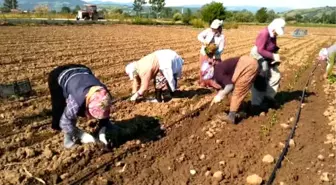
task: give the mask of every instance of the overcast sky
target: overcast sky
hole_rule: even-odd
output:
[[[324,7],[322,6],[336,6],[336,0],[216,0],[217,2],[221,2],[226,6],[241,6],[245,5],[249,6],[253,6],[278,7],[299,8]],[[167,6],[177,6],[195,4],[200,4],[202,5],[210,2],[213,0],[167,0],[165,1]],[[124,2],[134,2],[131,0],[100,0],[103,1]],[[94,0],[85,0],[89,2]]]

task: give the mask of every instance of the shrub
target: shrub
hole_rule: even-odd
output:
[[[179,21],[182,20],[182,14],[180,13],[175,13],[173,16],[173,20],[175,21]]]
[[[204,28],[205,23],[204,23],[202,19],[192,19],[191,21],[191,25],[195,28]]]

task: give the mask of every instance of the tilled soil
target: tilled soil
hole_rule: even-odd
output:
[[[303,38],[292,38],[289,34],[279,39],[280,51],[283,61],[280,67],[283,76],[280,93],[276,97],[282,105],[279,110],[271,110],[259,116],[250,116],[236,125],[228,125],[219,118],[228,108],[227,101],[209,108],[214,92],[197,86],[199,44],[196,38],[200,30],[183,27],[166,27],[115,25],[114,26],[22,27],[2,27],[0,31],[0,72],[3,76],[0,83],[30,77],[35,93],[32,97],[9,100],[1,100],[0,111],[0,167],[0,184],[36,184],[40,183],[33,177],[39,177],[48,184],[164,184],[245,184],[247,175],[257,174],[266,181],[270,175],[275,163],[263,164],[262,159],[267,153],[277,159],[282,149],[280,142],[285,143],[290,130],[282,128],[279,124],[286,123],[291,127],[299,104],[299,98],[315,62],[314,58],[321,47],[330,45],[335,42],[334,29],[324,28],[308,28],[309,35]],[[99,145],[79,145],[70,150],[63,149],[63,135],[50,129],[50,104],[46,81],[48,72],[59,64],[78,63],[90,66],[96,75],[107,85],[117,100],[111,115],[116,125],[120,126],[121,130],[110,133],[116,146],[112,152],[107,152]],[[295,146],[291,147],[277,174],[274,184],[333,184],[335,180],[335,158],[330,155],[335,153],[335,107],[335,87],[320,79],[324,66],[318,66],[309,85],[306,100],[294,138]],[[136,104],[123,100],[129,95],[131,85],[124,73],[126,63],[138,59],[156,49],[170,48],[176,50],[185,60],[182,79],[179,83],[180,90],[178,97],[165,104],[157,104],[142,102]],[[236,30],[225,30],[227,45],[222,59],[248,54],[258,32],[263,27],[253,27],[243,26]],[[95,121],[80,119],[79,126],[87,130],[93,130],[90,126]],[[217,171],[223,171],[223,180],[217,182],[210,176]],[[322,175],[327,175],[329,182],[321,182]],[[318,159],[318,155],[323,155],[324,159]],[[287,31],[295,29],[290,27]]]

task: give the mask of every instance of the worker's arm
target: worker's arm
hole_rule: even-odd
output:
[[[218,46],[216,53],[216,55],[221,55],[223,53],[225,45],[225,38],[223,34],[221,37],[221,39]]]
[[[332,75],[333,65],[334,67],[336,56],[336,52],[331,52],[333,53],[329,54],[328,59],[328,63],[330,64],[328,64],[326,72],[327,76],[328,76]]]
[[[71,95],[69,95],[69,96],[67,99],[67,104],[61,117],[60,122],[60,127],[61,127],[63,132],[68,133],[74,133],[77,127],[75,126],[77,118],[77,114],[79,110],[79,106]]]
[[[213,102],[216,103],[220,102],[220,101],[226,97],[227,97],[228,94],[233,91],[234,86],[233,84],[230,84],[226,85],[224,89],[219,90],[216,96],[214,97]]]
[[[140,77],[137,75],[136,75],[133,80],[132,85],[132,94],[136,93],[139,88],[140,84],[141,80],[140,82]]]
[[[206,40],[205,40],[207,35],[209,31],[208,29],[207,29],[203,31],[198,35],[198,39],[202,44],[206,44]]]
[[[269,37],[268,32],[262,31],[264,32],[259,33],[259,34],[256,41],[257,50],[260,55],[264,58],[274,60],[273,55],[273,53],[269,51],[266,50],[266,44]]]

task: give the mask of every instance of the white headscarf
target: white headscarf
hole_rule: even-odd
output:
[[[134,61],[130,63],[126,66],[125,70],[128,75],[131,81],[132,79],[133,81],[135,69],[135,65],[136,61]]]
[[[268,25],[268,29],[271,37],[274,37],[273,30],[280,36],[284,35],[284,28],[286,24],[285,20],[281,18],[277,18],[275,19]]]

